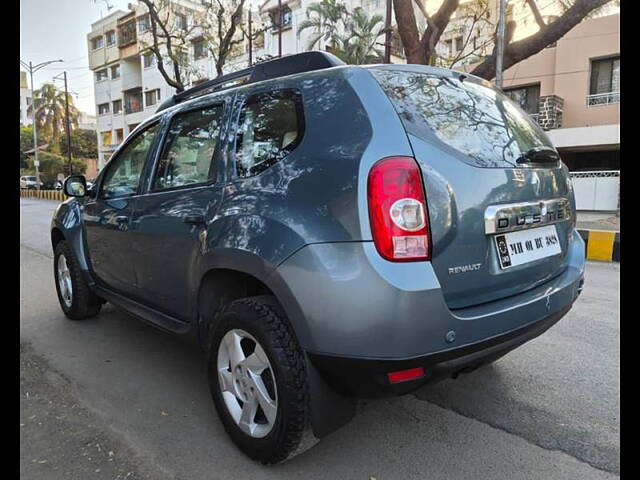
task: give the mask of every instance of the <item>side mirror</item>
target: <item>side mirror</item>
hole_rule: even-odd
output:
[[[82,175],[71,175],[65,179],[63,189],[64,193],[68,196],[73,197],[84,197],[87,191],[86,178]]]

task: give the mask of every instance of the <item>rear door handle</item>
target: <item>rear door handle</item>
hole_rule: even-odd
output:
[[[205,222],[204,217],[203,215],[188,215],[182,217],[182,221],[185,223],[197,225],[206,223]]]

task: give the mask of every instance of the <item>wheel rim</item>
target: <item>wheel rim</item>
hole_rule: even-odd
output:
[[[64,254],[62,254],[58,257],[57,266],[57,278],[59,287],[60,295],[65,305],[69,308],[71,308],[73,291],[70,272]]]
[[[220,391],[228,411],[233,419],[241,430],[248,435],[255,438],[261,438],[267,435],[272,429],[275,423],[277,415],[277,391],[274,374],[268,358],[260,344],[248,333],[239,329],[233,329],[225,334],[218,348],[217,363],[217,370]]]

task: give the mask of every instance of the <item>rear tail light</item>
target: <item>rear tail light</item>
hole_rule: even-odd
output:
[[[410,157],[387,157],[377,162],[371,169],[368,179],[368,204],[373,239],[380,256],[391,261],[423,261],[431,258],[428,224],[428,214],[420,170],[415,160]]]

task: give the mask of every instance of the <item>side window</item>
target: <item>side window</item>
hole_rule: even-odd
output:
[[[214,178],[213,157],[219,138],[222,120],[223,110],[222,104],[176,115],[172,120],[164,145],[154,180],[153,190],[159,190],[206,182]]]
[[[244,104],[240,113],[239,124],[236,136],[236,166],[239,176],[246,177],[258,174],[282,159],[298,145],[303,135],[304,123],[301,95],[293,90],[282,90],[251,96]]]
[[[133,195],[137,192],[139,181],[148,152],[152,144],[153,139],[159,127],[158,122],[135,136],[110,163],[102,184],[100,197],[105,199],[124,196]]]

